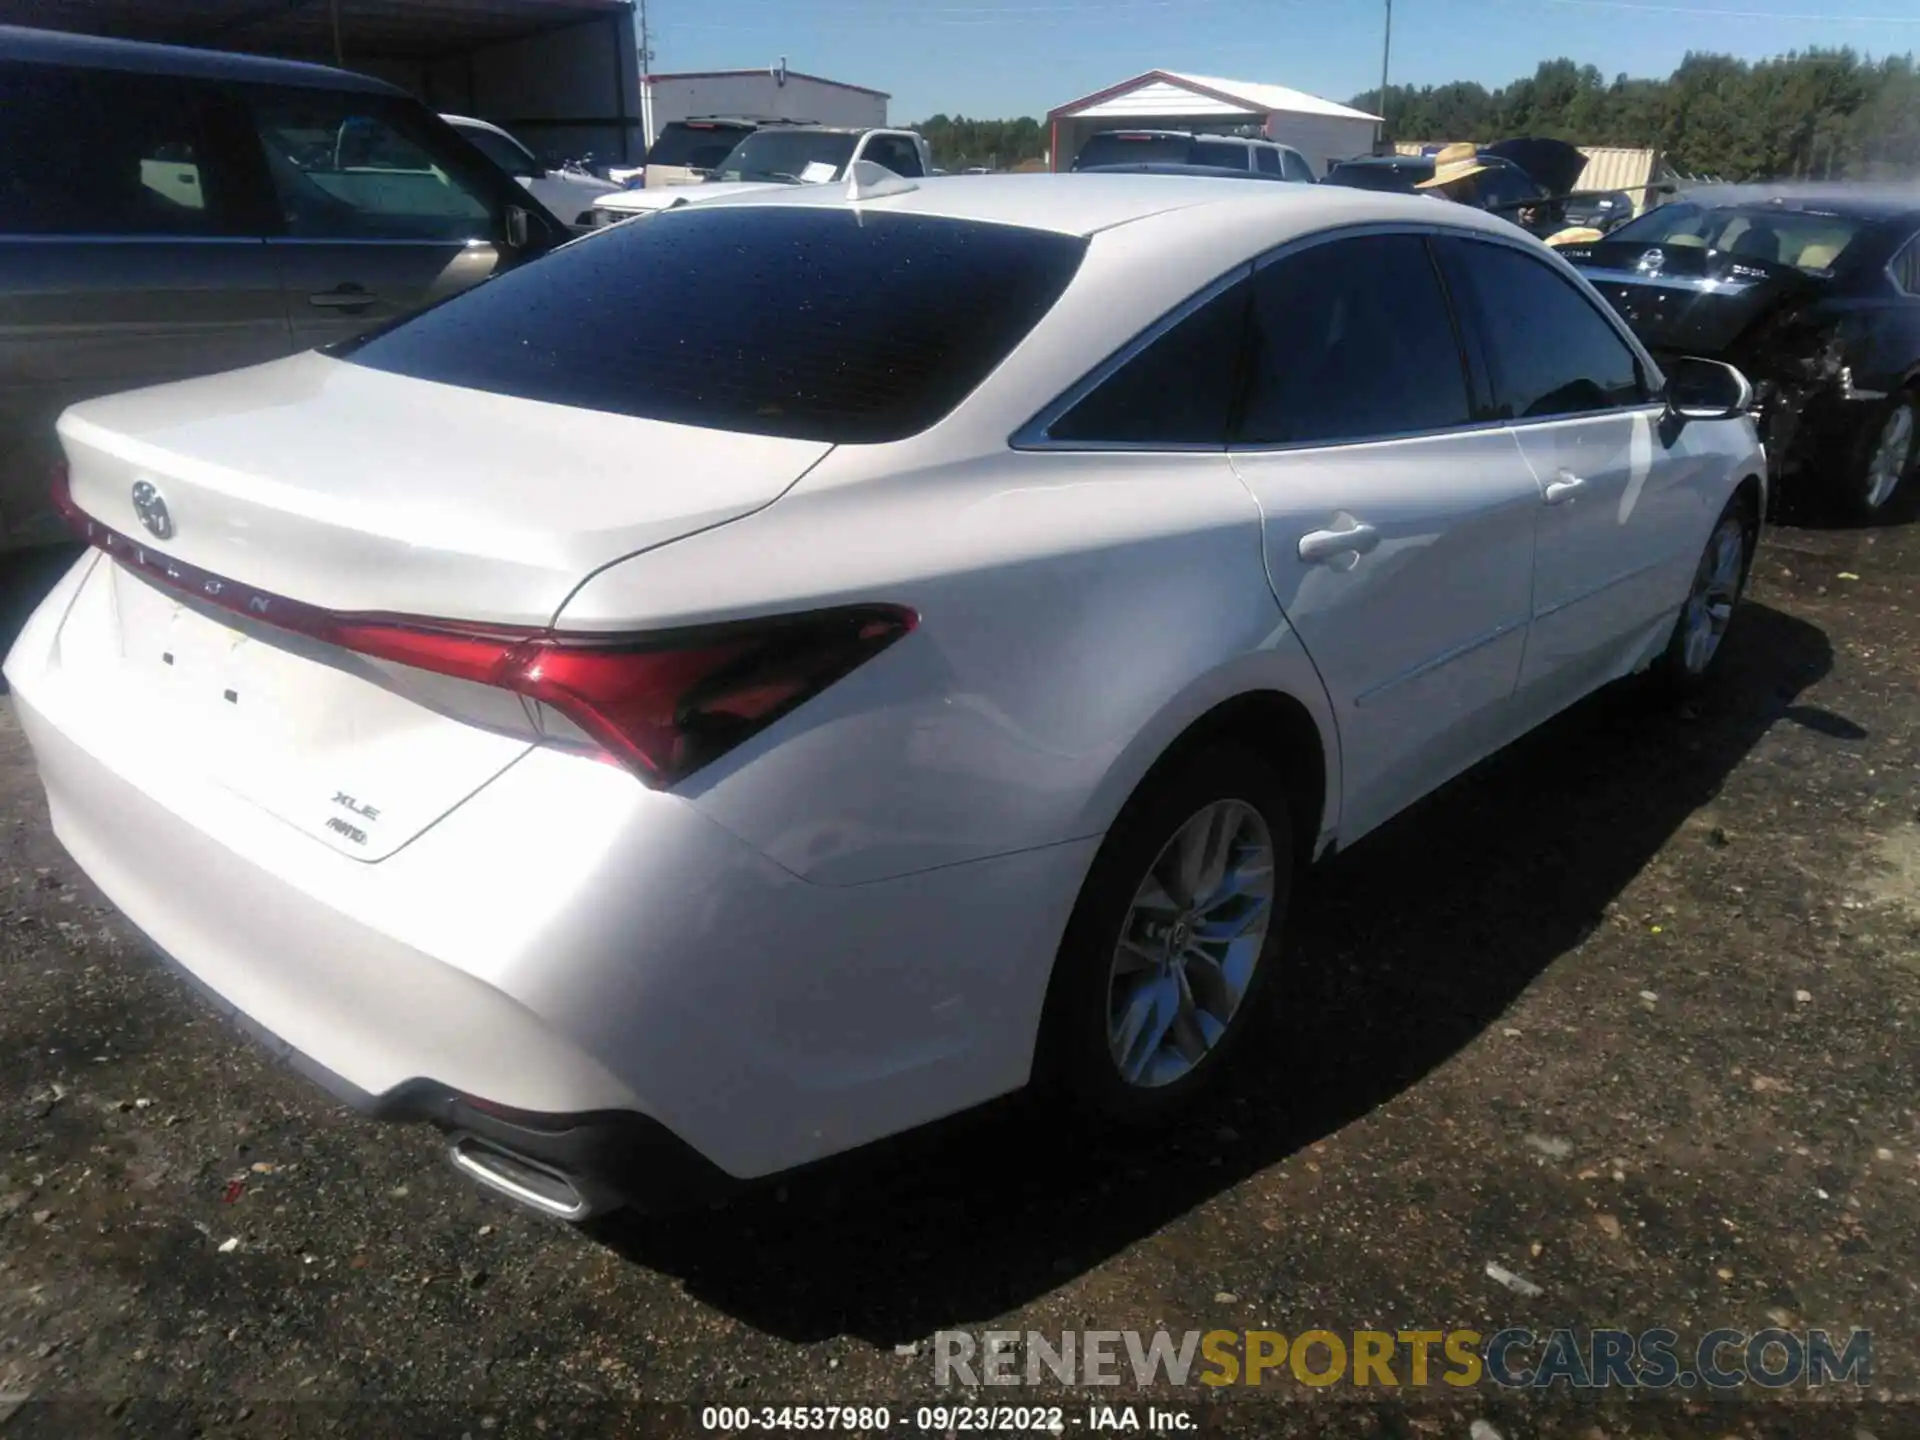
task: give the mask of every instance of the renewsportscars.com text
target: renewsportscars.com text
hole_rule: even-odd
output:
[[[1458,1327],[1450,1330],[1353,1331],[1307,1330],[1291,1336],[1274,1330],[1165,1331],[989,1332],[940,1331],[933,1338],[934,1379],[937,1386],[1087,1385],[1186,1386],[1336,1385],[1469,1387],[1488,1382],[1505,1388],[1652,1389],[1808,1388],[1841,1383],[1864,1387],[1871,1382],[1871,1332],[1717,1329],[1690,1340],[1667,1328],[1534,1331],[1510,1328],[1490,1334]]]

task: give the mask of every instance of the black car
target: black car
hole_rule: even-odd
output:
[[[1540,235],[1550,234],[1565,226],[1564,206],[1556,198],[1569,192],[1587,163],[1586,156],[1565,142],[1525,137],[1479,148],[1478,157],[1487,170],[1476,178],[1476,201],[1481,208],[1494,210]],[[1436,160],[1433,154],[1360,157],[1335,163],[1320,183],[1380,191],[1411,193],[1434,176]]]
[[[1154,174],[1211,178],[1239,179],[1283,183],[1299,183],[1282,174],[1218,165],[1147,162],[1102,164],[1079,168],[1075,173],[1109,173]]]
[[[1681,354],[1710,355],[1742,369],[1754,383],[1762,438],[1783,492],[1807,491],[1813,483],[1861,519],[1883,515],[1920,458],[1920,188],[1780,186],[1691,189],[1593,243],[1563,246],[1560,251],[1609,299],[1658,358]]]

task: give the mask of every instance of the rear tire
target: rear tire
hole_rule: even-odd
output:
[[[1686,601],[1682,605],[1667,647],[1652,669],[1660,690],[1677,699],[1700,692],[1718,673],[1726,635],[1745,591],[1757,538],[1757,524],[1753,509],[1744,496],[1736,495],[1717,520],[1695,570]]]
[[[1035,1075],[1041,1086],[1095,1119],[1126,1125],[1152,1124],[1188,1107],[1214,1087],[1256,1023],[1278,967],[1295,854],[1291,812],[1281,774],[1264,757],[1240,744],[1223,743],[1181,755],[1147,778],[1109,832],[1087,876],[1057,958],[1043,1022]]]
[[[1844,484],[1844,497],[1849,517],[1867,524],[1890,516],[1903,493],[1908,493],[1920,458],[1920,399],[1912,393],[1901,393],[1883,403],[1860,428],[1849,462]]]

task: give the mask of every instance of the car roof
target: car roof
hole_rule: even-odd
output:
[[[1802,184],[1703,185],[1690,187],[1675,195],[1670,203],[1689,202],[1713,206],[1763,206],[1804,213],[1829,214],[1859,219],[1896,221],[1920,216],[1920,184]]]
[[[381,80],[326,66],[217,51],[0,25],[0,59],[84,68],[107,69],[213,80],[244,81],[404,96],[406,92]]]
[[[1511,238],[1524,236],[1516,227],[1477,209],[1431,198],[1330,186],[1279,183],[1254,186],[1234,177],[1084,172],[923,178],[890,193],[849,202],[845,184],[779,186],[722,196],[676,213],[726,206],[802,205],[856,207],[866,213],[915,214],[1005,224],[1085,237],[1152,217],[1176,217],[1172,229],[1184,223],[1202,232],[1217,224],[1247,222],[1251,255],[1298,235],[1351,224],[1406,222],[1490,231]]]

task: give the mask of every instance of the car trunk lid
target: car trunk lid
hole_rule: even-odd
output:
[[[1604,295],[1652,351],[1726,357],[1758,320],[1817,281],[1792,266],[1695,246],[1661,245],[1624,241],[1604,241],[1564,247],[1560,251]]]
[[[508,690],[361,654],[296,617],[422,617],[510,635],[545,628],[577,584],[603,565],[767,505],[831,448],[827,444],[714,432],[471,392],[309,356],[212,381],[149,390],[77,407],[61,421],[76,517],[106,551],[70,609],[59,636],[57,668],[81,710],[98,715],[112,744],[140,734],[132,765],[157,763],[245,798],[345,856],[372,863],[390,856],[524,755],[542,736],[528,705]]]

